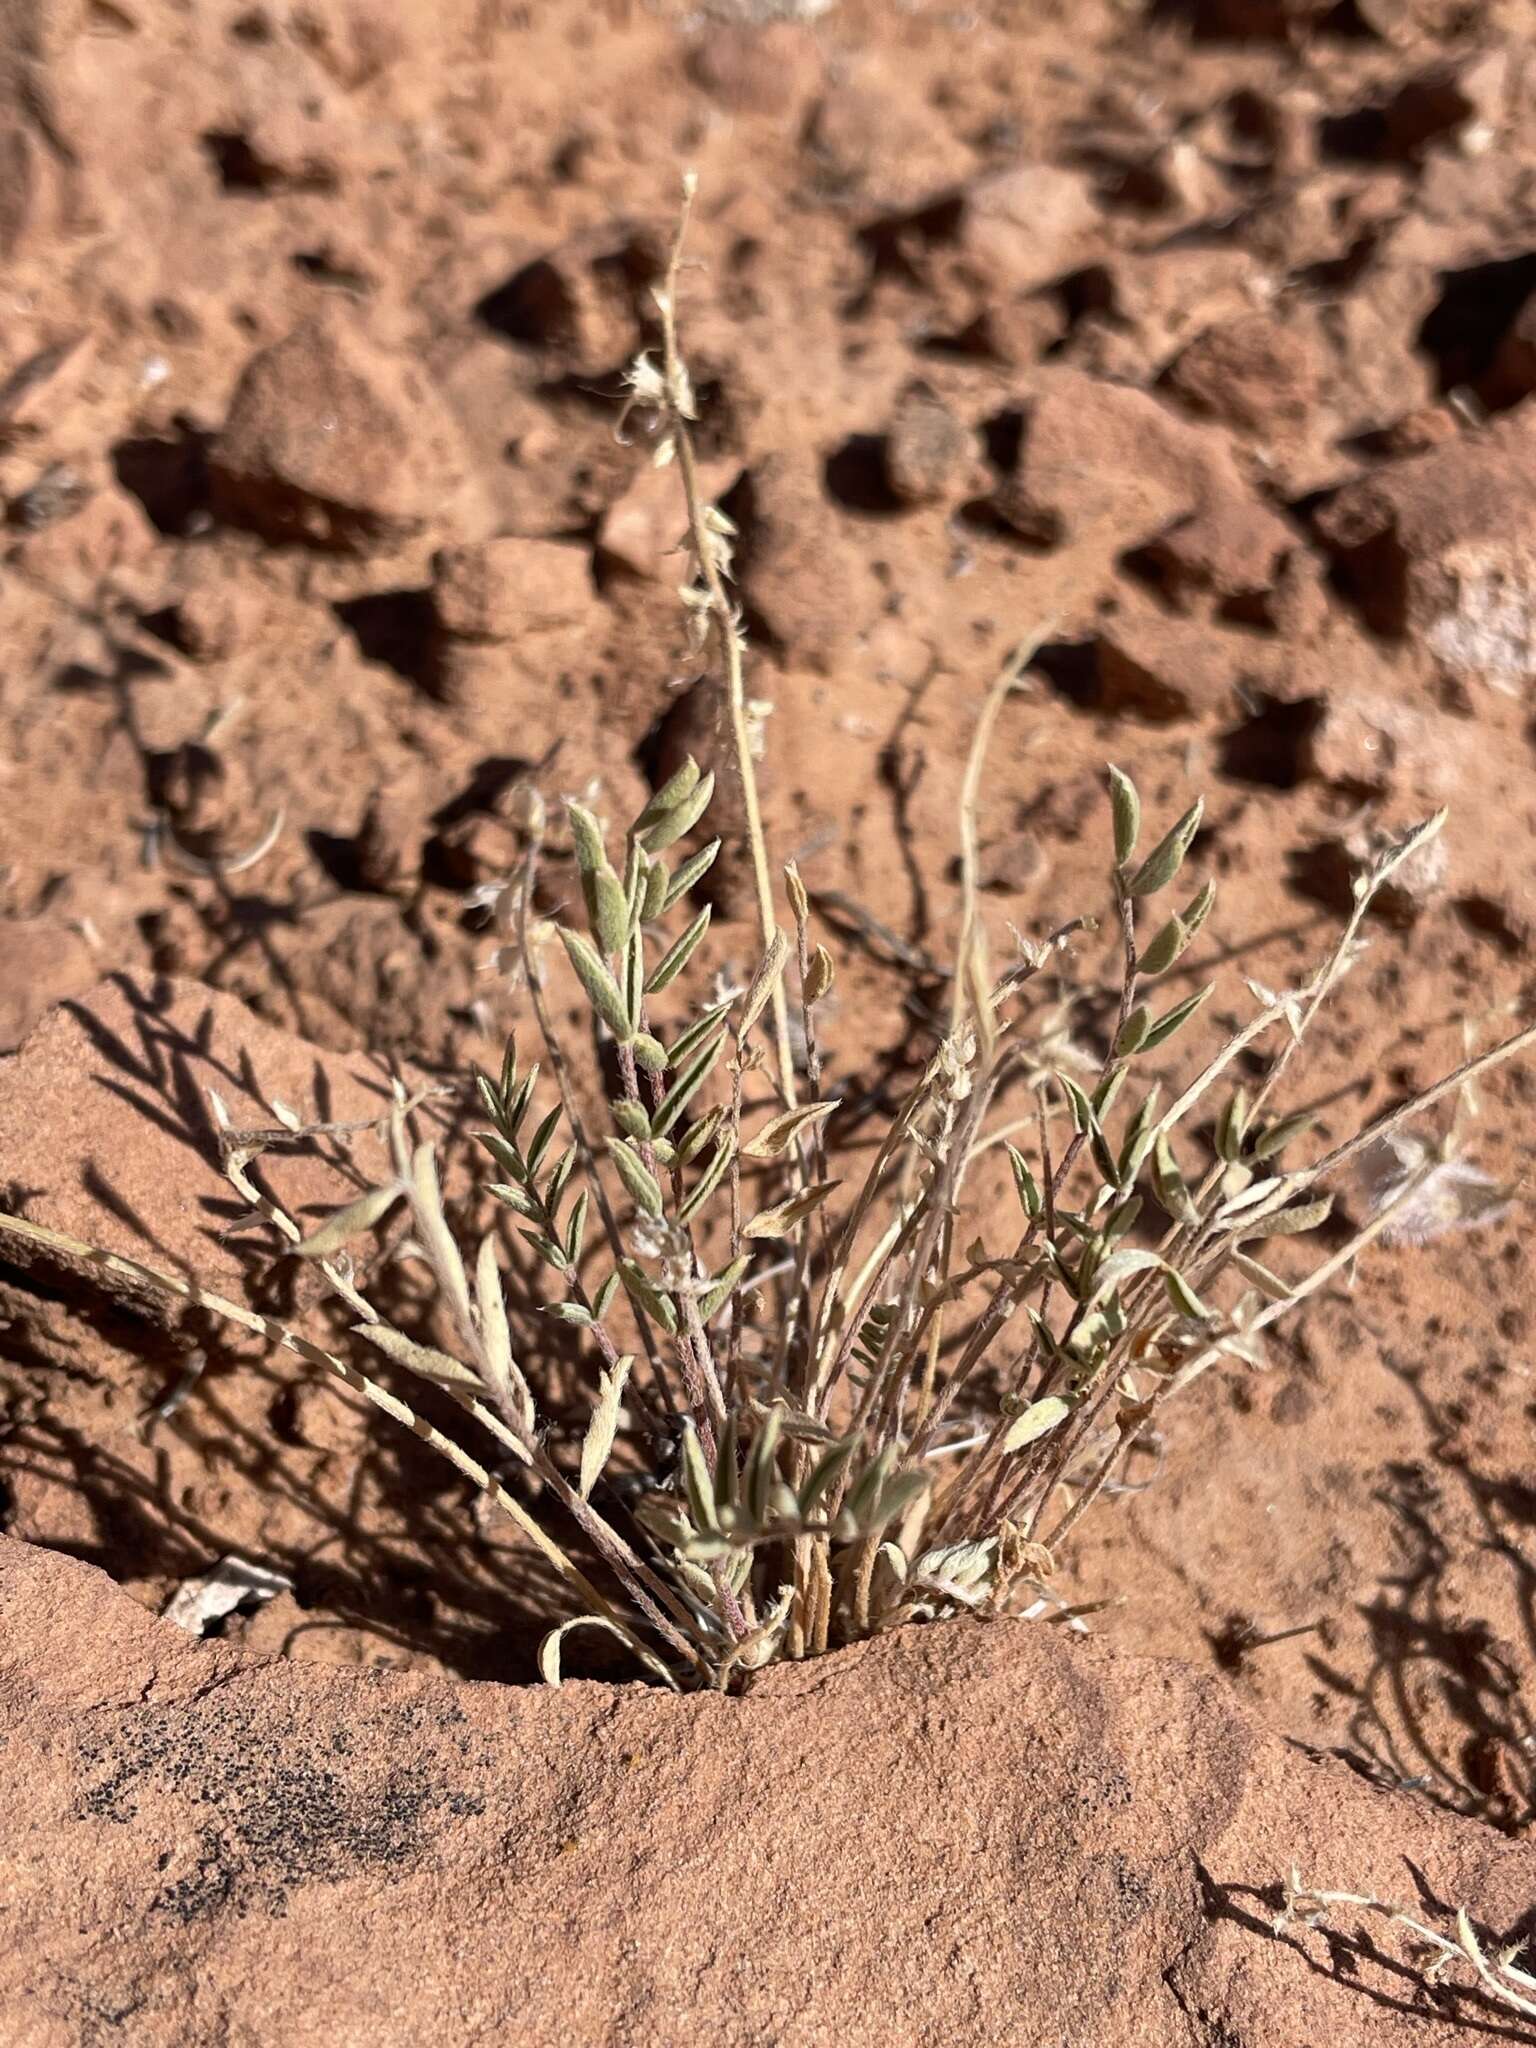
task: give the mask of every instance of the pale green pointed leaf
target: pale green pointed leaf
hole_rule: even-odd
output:
[[[1216,899],[1217,883],[1212,879],[1207,881],[1185,908],[1182,919],[1190,941],[1196,936],[1207,920]]]
[[[1167,971],[1178,959],[1191,940],[1189,928],[1180,914],[1174,913],[1137,957],[1138,972],[1145,977],[1155,977]]]
[[[1144,1248],[1130,1248],[1112,1253],[1097,1269],[1093,1277],[1092,1292],[1088,1299],[1088,1305],[1093,1305],[1121,1287],[1125,1281],[1141,1273],[1162,1266],[1163,1262],[1157,1253]]]
[[[833,1444],[821,1455],[799,1491],[799,1508],[802,1519],[810,1519],[819,1502],[830,1491],[846,1469],[858,1447],[857,1439],[849,1438]]]
[[[678,1325],[676,1309],[670,1298],[656,1287],[638,1264],[629,1258],[619,1264],[619,1274],[627,1291],[635,1303],[640,1307],[669,1335],[675,1334]]]
[[[679,1440],[679,1473],[688,1510],[695,1527],[706,1536],[718,1533],[719,1523],[714,1487],[697,1430],[691,1419],[684,1419]]]
[[[632,1025],[631,1038],[638,1027],[643,1014],[644,986],[645,977],[644,934],[637,926],[624,950],[622,961],[622,992],[626,1010]]]
[[[1091,1134],[1099,1128],[1097,1115],[1087,1095],[1078,1083],[1066,1073],[1058,1070],[1055,1074],[1055,1078],[1066,1096],[1075,1131],[1084,1134]]]
[[[1152,1180],[1157,1199],[1171,1218],[1187,1228],[1198,1223],[1199,1212],[1177,1163],[1167,1132],[1161,1132],[1157,1137],[1153,1154]]]
[[[1040,1191],[1025,1157],[1015,1146],[1009,1143],[1007,1149],[1017,1194],[1026,1217],[1030,1221],[1037,1220],[1042,1211],[1042,1199]]]
[[[1289,1176],[1279,1174],[1252,1181],[1221,1204],[1215,1215],[1215,1221],[1222,1222],[1256,1209],[1263,1203],[1278,1208],[1293,1184]]]
[[[402,1196],[404,1189],[397,1183],[388,1186],[372,1189],[337,1211],[293,1248],[294,1256],[324,1259],[342,1249],[349,1240],[373,1228]]]
[[[567,798],[565,806],[572,835],[573,846],[579,870],[584,877],[591,876],[607,859],[602,830],[592,812],[574,800]]]
[[[1163,1276],[1165,1289],[1172,1305],[1179,1315],[1192,1320],[1207,1320],[1211,1313],[1184,1277],[1171,1268],[1166,1268]]]
[[[590,1197],[587,1191],[583,1189],[573,1205],[566,1223],[563,1244],[567,1259],[572,1268],[578,1267],[583,1247]]]
[[[1241,1158],[1249,1113],[1249,1101],[1246,1090],[1239,1085],[1225,1104],[1218,1117],[1215,1130],[1215,1145],[1219,1158],[1228,1163],[1235,1163]]]
[[[1014,1419],[1004,1434],[1000,1448],[1006,1454],[1018,1451],[1058,1427],[1071,1411],[1069,1402],[1059,1396],[1048,1396],[1031,1403]]]
[[[603,1369],[600,1375],[598,1398],[582,1445],[578,1489],[582,1499],[587,1499],[611,1452],[616,1433],[623,1395],[634,1360],[632,1355],[625,1354],[610,1368]]]
[[[618,982],[589,941],[571,928],[559,926],[559,935],[576,974],[599,1016],[618,1040],[626,1043],[633,1035],[633,1029]]]
[[[1139,795],[1131,778],[1116,766],[1108,767],[1116,864],[1121,866],[1128,862],[1134,852],[1140,830],[1141,810]]]
[[[676,1157],[679,1164],[688,1164],[710,1144],[724,1119],[725,1112],[723,1106],[710,1111],[693,1123],[676,1143]]]
[[[539,1170],[563,1113],[563,1105],[557,1103],[540,1122],[529,1145],[525,1159],[526,1170],[531,1180]]]
[[[644,1071],[659,1075],[665,1072],[668,1062],[666,1051],[661,1042],[651,1034],[643,1031],[637,1032],[632,1042],[632,1050],[637,1063]]]
[[[626,1140],[614,1139],[608,1141],[609,1154],[626,1189],[643,1213],[659,1220],[663,1214],[662,1188]]]
[[[1142,1039],[1139,1050],[1144,1052],[1153,1050],[1165,1042],[1187,1022],[1201,1008],[1212,992],[1212,988],[1208,985],[1167,1012],[1150,1026]]]
[[[661,916],[667,906],[671,877],[664,861],[647,859],[639,908],[639,918],[642,923],[650,924]]]
[[[1334,1197],[1326,1197],[1269,1215],[1255,1222],[1241,1226],[1233,1235],[1240,1242],[1251,1238],[1295,1235],[1313,1230],[1326,1221],[1334,1205]]]
[[[1251,1148],[1254,1159],[1267,1161],[1275,1157],[1288,1145],[1310,1128],[1315,1119],[1309,1112],[1297,1112],[1275,1122],[1260,1133]]]
[[[1288,1301],[1295,1292],[1294,1286],[1255,1259],[1239,1250],[1234,1250],[1231,1255],[1231,1263],[1236,1270],[1272,1302]]]
[[[614,1122],[625,1136],[641,1142],[649,1141],[652,1135],[649,1116],[639,1102],[627,1099],[622,1099],[609,1104]]]
[[[717,837],[682,864],[667,884],[661,906],[662,912],[671,908],[694,888],[713,865],[720,851],[722,842]]]
[[[634,822],[632,833],[637,838],[659,825],[691,794],[699,782],[701,773],[698,762],[690,755],[665,783],[652,795]]]
[[[667,1064],[680,1071],[699,1047],[724,1022],[735,998],[729,998],[705,1010],[681,1032],[669,1051]]]
[[[645,983],[645,993],[655,993],[668,987],[687,964],[708,930],[712,913],[710,905],[706,905],[651,972]]]
[[[714,1037],[706,1039],[683,1066],[663,1100],[652,1114],[652,1128],[657,1137],[665,1135],[712,1070],[724,1047],[725,1034],[722,1028]]]
[[[627,943],[630,930],[630,904],[617,874],[605,861],[592,875],[590,905],[593,930],[599,950],[605,957],[621,953]]]
[[[394,1362],[405,1367],[422,1378],[441,1384],[479,1391],[483,1385],[478,1376],[453,1357],[433,1347],[418,1343],[388,1325],[360,1323],[353,1326],[353,1332],[371,1344]]]
[[[714,1152],[696,1184],[680,1207],[678,1214],[681,1221],[688,1222],[702,1208],[719,1185],[733,1157],[733,1145],[728,1134],[720,1139]]]
[[[1151,1021],[1147,1005],[1139,1005],[1131,1011],[1117,1033],[1113,1048],[1113,1056],[1117,1061],[1128,1059],[1141,1049],[1147,1038]]]
[[[1154,893],[1166,886],[1175,878],[1201,823],[1204,808],[1203,799],[1197,801],[1177,822],[1147,857],[1125,885],[1128,895],[1137,898]]]
[[[712,772],[701,777],[692,789],[669,808],[665,815],[637,835],[646,851],[653,855],[661,853],[692,829],[707,809],[714,793],[715,777]]]
[[[735,1290],[744,1276],[750,1263],[749,1255],[742,1255],[729,1264],[699,1299],[698,1309],[701,1322],[707,1324],[720,1309]]]

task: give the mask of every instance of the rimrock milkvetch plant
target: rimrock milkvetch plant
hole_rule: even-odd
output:
[[[958,823],[961,889],[951,1001],[917,1076],[868,1142],[850,1143],[825,1068],[820,1031],[837,970],[795,867],[784,870],[781,912],[758,808],[729,520],[704,498],[692,440],[696,406],[677,331],[681,231],[657,299],[662,349],[632,366],[629,399],[680,476],[687,572],[681,593],[696,650],[717,663],[753,878],[756,954],[739,985],[710,970],[711,909],[695,895],[721,850],[707,833],[715,778],[688,759],[621,830],[575,799],[557,816],[529,789],[523,858],[497,910],[533,1014],[497,1068],[472,1078],[488,1227],[469,1243],[449,1223],[434,1149],[402,1084],[383,1121],[390,1166],[380,1181],[308,1232],[251,1175],[257,1150],[215,1104],[230,1180],[341,1305],[351,1333],[334,1351],[240,1303],[13,1216],[4,1232],[173,1292],[324,1367],[433,1446],[516,1524],[558,1574],[568,1596],[539,1653],[544,1677],[558,1683],[567,1634],[584,1625],[615,1633],[652,1676],[670,1685],[729,1687],[774,1660],[806,1658],[912,1621],[1009,1612],[1071,1616],[1053,1583],[1064,1542],[1158,1428],[1164,1409],[1220,1362],[1261,1366],[1265,1330],[1352,1263],[1456,1146],[1456,1133],[1421,1143],[1386,1203],[1302,1266],[1272,1243],[1317,1240],[1342,1170],[1536,1038],[1529,1026],[1326,1151],[1308,1145],[1308,1119],[1287,1109],[1319,1013],[1358,955],[1372,900],[1441,828],[1439,815],[1384,846],[1360,873],[1338,941],[1295,988],[1250,990],[1252,1015],[1173,1079],[1211,988],[1165,992],[1215,910],[1215,884],[1189,873],[1203,805],[1147,827],[1133,780],[1107,770],[1105,900],[993,967],[977,904],[977,819],[988,741],[1032,649],[1023,645],[987,695],[970,750]],[[1100,1051],[1071,1072],[1040,1032],[1063,955],[1104,918],[1118,944],[1118,984]],[[391,1255],[426,1268],[441,1312],[437,1344],[398,1329],[376,1300],[361,1247],[392,1216],[407,1219]],[[512,1334],[554,1326],[582,1357],[580,1424],[548,1402],[547,1347]],[[536,883],[556,853],[571,862],[573,914],[537,918]],[[986,1153],[1006,1158],[1011,1190],[1005,1210],[977,1217],[975,1165]],[[568,976],[589,1017],[579,1056],[557,1021],[551,976]],[[414,1380],[445,1396],[461,1427],[427,1421],[405,1393]],[[511,1285],[514,1236],[542,1278]],[[1239,1085],[1249,1049],[1268,1057],[1260,1082]]]

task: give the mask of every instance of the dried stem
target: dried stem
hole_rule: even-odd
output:
[[[765,949],[771,945],[777,927],[768,854],[762,822],[747,714],[742,659],[743,640],[739,616],[727,593],[709,528],[690,422],[693,412],[691,389],[679,349],[676,316],[677,286],[697,182],[691,173],[684,179],[684,201],[662,288],[655,294],[662,325],[664,378],[669,412],[669,426],[685,494],[692,550],[708,599],[709,615],[725,670],[728,708],[735,762],[743,799],[761,941]],[[786,1105],[795,1105],[797,1094],[785,992],[781,980],[775,984],[770,1004],[779,1084]]]

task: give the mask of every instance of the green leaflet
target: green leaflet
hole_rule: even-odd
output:
[[[722,842],[717,837],[681,865],[667,884],[661,905],[661,912],[671,908],[693,889],[713,865],[720,851]]]
[[[1006,1145],[1017,1193],[1026,1218],[1031,1221],[1037,1220],[1042,1212],[1042,1199],[1040,1191],[1025,1157],[1012,1143]]]
[[[729,1135],[720,1137],[714,1152],[696,1184],[682,1204],[678,1213],[681,1221],[688,1222],[704,1206],[723,1178],[733,1155],[733,1148]]]
[[[685,967],[708,930],[712,913],[711,906],[706,905],[680,937],[661,959],[645,981],[645,992],[649,994],[665,989]]]
[[[1128,895],[1137,898],[1154,893],[1168,885],[1178,873],[1203,817],[1204,804],[1201,798],[1176,823],[1137,869],[1125,886]]]
[[[636,819],[632,831],[638,839],[667,820],[692,793],[700,780],[700,768],[695,758],[689,755],[675,772],[650,798]]]
[[[656,1288],[649,1278],[634,1260],[626,1258],[619,1263],[619,1274],[632,1300],[669,1335],[675,1334],[678,1326],[676,1310],[670,1298]]]
[[[608,1151],[626,1189],[643,1213],[659,1221],[663,1213],[663,1199],[660,1185],[641,1160],[627,1139],[608,1140]]]
[[[643,847],[651,855],[659,854],[689,831],[703,815],[713,797],[715,778],[713,772],[703,776],[655,822],[637,834]]]
[[[715,1037],[704,1042],[678,1074],[671,1088],[652,1114],[652,1128],[655,1135],[664,1136],[700,1087],[718,1059],[725,1043],[724,1028]]]
[[[1122,866],[1129,861],[1135,849],[1140,830],[1141,810],[1140,798],[1133,781],[1117,767],[1110,765],[1108,771],[1116,864]]]
[[[1138,1048],[1142,1052],[1150,1051],[1161,1045],[1177,1031],[1200,1009],[1213,991],[1208,985],[1176,1006],[1151,1025],[1144,1035]]]
[[[634,1036],[634,1027],[628,1014],[619,986],[612,973],[588,940],[572,929],[561,925],[559,935],[575,972],[594,1008],[616,1038],[625,1044]]]
[[[699,1298],[698,1307],[701,1322],[707,1324],[736,1289],[748,1269],[750,1257],[744,1254],[730,1263],[705,1293]]]
[[[1030,1403],[1010,1424],[1001,1441],[1000,1450],[1006,1454],[1015,1452],[1034,1442],[1058,1426],[1071,1411],[1069,1402],[1059,1396],[1048,1396]]]

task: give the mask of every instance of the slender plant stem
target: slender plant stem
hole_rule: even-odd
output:
[[[725,669],[728,711],[736,768],[742,792],[761,940],[769,948],[777,930],[771,876],[751,746],[742,663],[742,636],[738,613],[725,588],[708,523],[691,427],[692,407],[689,383],[679,350],[676,315],[677,286],[696,187],[692,174],[685,178],[683,205],[662,288],[656,295],[662,324],[664,376],[669,408],[669,424],[684,491],[693,553],[709,602],[709,614]],[[796,1104],[797,1094],[786,997],[781,977],[774,985],[771,1008],[779,1086],[787,1107]]]

